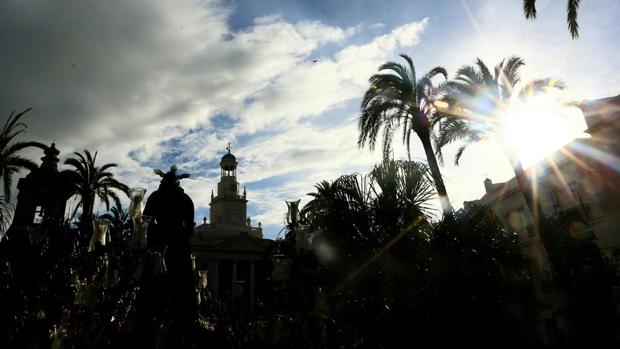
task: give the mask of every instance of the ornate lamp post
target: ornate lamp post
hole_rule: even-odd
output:
[[[109,227],[108,224],[104,223],[97,223],[95,224],[94,225],[94,233],[91,238],[89,245],[88,251],[90,252],[94,251],[98,241],[102,246],[105,246],[107,241],[107,235]]]
[[[207,289],[208,283],[208,271],[206,270],[199,270],[198,273],[198,288],[202,290]]]
[[[128,212],[129,218],[140,218],[142,214],[144,197],[147,189],[141,188],[131,188],[129,192],[130,204]]]
[[[133,217],[133,222],[134,226],[133,233],[131,241],[131,245],[132,249],[139,250],[144,250],[147,246],[147,230],[151,217],[144,215],[145,216],[140,215],[139,217]]]

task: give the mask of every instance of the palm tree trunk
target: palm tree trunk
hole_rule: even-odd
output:
[[[83,204],[82,206],[83,210],[80,220],[81,229],[85,235],[89,237],[93,234],[92,214],[94,206],[94,199],[86,196],[82,196]]]
[[[419,135],[424,149],[427,160],[439,197],[443,213],[447,216],[452,217],[454,211],[449,199],[442,177],[436,157],[432,147],[430,137],[428,136]]]
[[[542,212],[538,204],[537,200],[535,200],[532,186],[528,180],[527,176],[521,162],[514,156],[507,155],[511,162],[517,183],[522,194],[525,200],[527,208],[530,212],[534,220],[535,228],[538,231],[538,221]]]

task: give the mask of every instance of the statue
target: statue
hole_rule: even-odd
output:
[[[189,321],[197,319],[197,307],[189,239],[193,233],[194,223],[194,205],[191,199],[183,190],[180,185],[180,179],[191,177],[189,174],[177,175],[177,168],[173,165],[166,174],[156,168],[155,173],[162,177],[159,188],[149,196],[143,214],[152,217],[148,229],[148,247],[165,252],[164,260],[168,273],[168,289],[171,300],[171,315],[174,320]]]

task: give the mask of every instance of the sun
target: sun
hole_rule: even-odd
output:
[[[500,119],[499,132],[499,140],[508,147],[516,151],[522,163],[526,167],[539,161],[566,144],[575,138],[583,135],[583,122],[579,123],[575,116],[577,109],[559,101],[554,95],[546,94],[540,94],[523,101],[517,101],[510,103]]]

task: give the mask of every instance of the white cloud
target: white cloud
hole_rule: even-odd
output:
[[[443,64],[451,71],[480,55],[490,65],[511,54],[523,55],[528,63],[524,70],[525,79],[555,74],[564,78],[570,87],[569,96],[594,98],[617,93],[619,64],[608,57],[618,51],[618,41],[612,39],[620,30],[612,15],[596,21],[611,2],[584,3],[580,16],[582,28],[580,41],[570,41],[563,20],[550,21],[557,6],[541,2],[538,21],[526,22],[517,1],[489,1],[471,11],[472,22],[433,27],[433,37],[421,42],[420,37],[431,23],[426,19],[400,24],[383,34],[384,25],[341,27],[314,20],[291,22],[279,15],[256,18],[248,27],[238,31],[230,28],[231,8],[218,1],[120,1],[92,2],[60,0],[52,4],[42,0],[0,2],[0,48],[0,73],[6,88],[0,96],[0,104],[8,108],[35,107],[25,120],[31,125],[29,138],[47,142],[55,139],[63,156],[82,149],[99,150],[101,161],[119,163],[119,177],[130,185],[156,190],[159,180],[150,167],[170,161],[197,175],[183,184],[198,207],[206,207],[217,179],[217,168],[205,169],[218,161],[227,141],[232,141],[235,154],[242,159],[238,180],[258,186],[247,189],[258,215],[252,220],[274,225],[280,224],[285,209],[282,200],[303,197],[318,180],[334,179],[340,174],[367,170],[381,155],[358,149],[356,123],[358,101],[379,65],[389,60],[400,60],[398,53],[412,54],[418,69]],[[510,177],[510,167],[491,145],[475,145],[464,157],[460,169],[448,164],[443,171],[454,206],[480,195],[485,172],[496,181]],[[219,115],[226,115],[237,123],[231,131],[215,130]],[[284,175],[295,176],[260,187],[257,182]],[[420,145],[413,142],[414,157],[423,157]],[[397,144],[396,155],[401,158],[405,150]],[[174,145],[161,143],[173,139]]]
[[[377,37],[365,44],[346,46],[332,57],[323,57],[316,62],[300,60],[297,65],[277,77],[268,85],[254,94],[255,101],[242,112],[243,128],[241,132],[251,133],[259,129],[270,127],[284,129],[297,122],[301,117],[320,114],[351,99],[359,97],[367,86],[368,77],[375,72],[378,66],[402,52],[408,50],[419,42],[421,34],[427,25],[429,19],[424,19],[419,22],[414,22],[395,28],[392,32]]]
[[[380,22],[372,24],[369,27],[369,29],[381,29],[385,28],[385,24]]]

